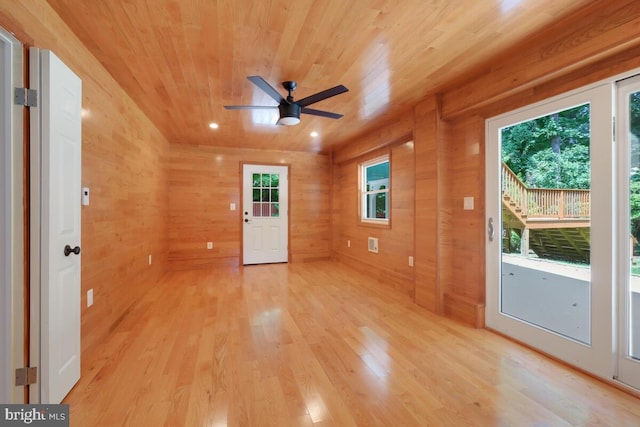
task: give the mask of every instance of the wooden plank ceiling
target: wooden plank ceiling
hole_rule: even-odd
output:
[[[356,0],[47,0],[115,79],[172,143],[202,144],[218,146],[328,152],[408,111],[427,94],[440,91],[473,74],[502,52],[589,2],[580,0]],[[277,105],[275,101],[246,79],[249,75],[260,75],[283,94],[282,81],[295,80],[299,84],[293,98],[299,99],[340,84],[350,88],[348,92],[314,104],[309,107],[344,114],[340,120],[303,115],[298,126],[276,126],[277,110],[228,111],[222,105]],[[216,131],[209,128],[210,121],[220,124]],[[309,135],[313,131],[320,133],[314,138]]]

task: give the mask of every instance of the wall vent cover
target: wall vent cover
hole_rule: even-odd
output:
[[[378,253],[378,238],[370,237],[368,239],[368,249],[369,251],[374,253]]]

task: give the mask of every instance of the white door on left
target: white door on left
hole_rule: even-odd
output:
[[[80,253],[81,231],[81,119],[82,87],[80,78],[76,75],[50,51],[42,50],[40,54],[41,68],[40,78],[41,158],[41,296],[41,403],[59,403],[80,378],[80,355],[81,257]]]

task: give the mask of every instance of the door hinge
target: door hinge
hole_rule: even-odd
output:
[[[15,386],[22,386],[37,383],[37,367],[27,367],[23,368],[16,369],[15,376]]]
[[[14,104],[17,105],[29,107],[38,107],[37,98],[37,91],[33,89],[23,88],[15,88],[14,99]]]

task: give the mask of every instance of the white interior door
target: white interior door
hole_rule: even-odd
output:
[[[13,98],[14,88],[23,86],[22,79],[22,45],[9,33],[0,28],[0,258],[0,349],[0,403],[23,403],[23,388],[14,386],[14,370],[23,367],[24,330],[23,313],[24,299],[23,220],[23,131],[23,123],[24,107],[14,105]]]
[[[42,50],[40,54],[41,68],[40,90],[41,138],[40,152],[41,156],[41,275],[41,394],[40,399],[42,403],[60,403],[80,377],[80,349],[81,259],[80,252],[81,226],[81,80],[50,51]]]
[[[243,264],[281,263],[288,261],[288,166],[281,166],[243,164]]]
[[[639,250],[640,224],[640,77],[635,77],[618,83],[617,109],[618,139],[618,187],[618,250],[620,255],[618,259],[618,323],[619,327],[618,370],[617,379],[640,390],[640,254]]]
[[[486,288],[487,293],[486,322],[489,327],[603,378],[613,378],[613,262],[613,201],[612,83],[605,83],[577,91],[507,114],[487,120],[486,149],[486,211],[488,230],[486,245]],[[505,133],[522,123],[539,128],[538,119],[549,117],[556,122],[544,129],[552,131],[562,124],[563,116],[589,113],[581,129],[570,129],[565,147],[572,147],[579,138],[584,138],[590,174],[590,190],[580,190],[570,186],[549,188],[529,176],[518,176],[502,165],[502,140],[514,135]],[[511,236],[504,233],[521,224],[522,244],[522,253],[509,253]],[[586,255],[581,262],[558,262],[558,257],[552,253],[570,249]],[[575,238],[566,244],[561,236],[568,239],[572,227],[577,235],[588,236],[586,250]],[[571,162],[562,163],[549,151],[557,167],[552,174],[559,174],[572,166]],[[534,242],[530,234],[538,235],[536,254],[530,249]],[[545,244],[544,226],[553,240]],[[579,213],[585,207],[591,208],[586,215]],[[541,210],[546,204],[552,208],[547,211]],[[532,167],[531,174],[539,172]],[[523,138],[525,146],[530,140]],[[582,221],[582,228],[575,226]],[[574,211],[566,210],[571,205]]]

